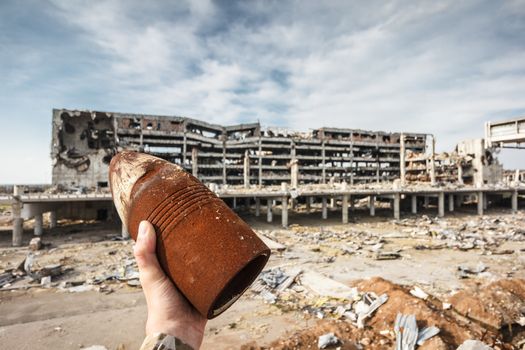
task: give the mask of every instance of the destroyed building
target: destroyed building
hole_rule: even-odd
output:
[[[52,183],[59,186],[98,189],[107,188],[108,166],[112,156],[120,150],[134,150],[149,153],[180,165],[204,182],[225,185],[276,185],[287,181],[294,187],[303,184],[318,184],[344,181],[351,184],[390,181],[400,177],[400,140],[404,137],[404,148],[408,151],[420,154],[425,154],[427,138],[426,134],[408,133],[403,134],[349,129],[323,128],[304,133],[294,132],[286,129],[264,128],[258,123],[223,126],[189,118],[89,111],[76,111],[60,109],[53,111],[52,157],[53,161]]]
[[[13,246],[21,245],[24,219],[35,218],[35,236],[43,233],[43,213],[50,212],[50,227],[55,227],[59,218],[109,220],[117,218],[108,188],[109,163],[116,153],[123,150],[141,151],[160,157],[179,165],[208,185],[218,196],[236,209],[238,199],[243,199],[245,208],[249,210],[253,203],[255,215],[260,216],[264,204],[268,223],[272,222],[274,210],[280,211],[281,226],[288,227],[288,212],[299,203],[305,203],[308,213],[315,201],[319,202],[323,221],[328,218],[328,202],[332,209],[341,208],[341,219],[344,225],[350,221],[348,208],[365,199],[371,216],[375,215],[376,204],[387,204],[395,219],[399,220],[404,209],[416,215],[420,207],[436,206],[438,218],[445,216],[445,200],[450,212],[466,203],[476,203],[477,214],[481,216],[491,203],[509,202],[513,212],[517,212],[520,197],[525,191],[523,171],[504,172],[496,157],[499,148],[512,144],[519,146],[524,139],[522,129],[524,118],[488,125],[485,139],[462,141],[453,152],[435,153],[435,136],[421,133],[394,133],[322,127],[308,132],[300,132],[277,128],[264,128],[258,123],[223,126],[190,118],[56,109],[53,113],[53,128],[51,154],[53,162],[52,185],[32,187],[14,186],[0,187],[0,202],[11,206],[13,221]],[[126,228],[122,226],[123,237],[129,237]]]

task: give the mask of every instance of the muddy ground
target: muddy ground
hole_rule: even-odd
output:
[[[278,227],[279,215],[274,216],[275,224],[265,223],[265,217],[241,212],[246,221],[261,235],[285,246],[283,250],[273,252],[268,268],[280,267],[285,271],[313,272],[365,292],[388,295],[389,299],[366,320],[364,329],[358,329],[353,322],[334,311],[336,306],[347,304],[344,300],[319,295],[301,283],[301,273],[285,292],[272,291],[276,298],[270,301],[254,290],[249,290],[230,310],[208,323],[203,349],[317,348],[318,336],[332,331],[338,338],[341,349],[376,349],[393,348],[395,342],[394,321],[397,313],[415,314],[419,327],[435,325],[442,331],[418,348],[435,349],[454,349],[466,339],[479,339],[496,348],[505,349],[520,348],[523,343],[525,319],[525,213],[511,214],[508,209],[494,208],[481,218],[473,214],[475,209],[468,207],[440,219],[435,218],[435,209],[396,221],[390,219],[391,211],[379,209],[375,218],[368,217],[365,209],[357,208],[351,217],[353,222],[342,226],[339,211],[330,212],[329,220],[320,220],[320,213],[306,214],[303,208],[289,217],[292,224],[287,230]],[[0,349],[76,349],[100,344],[109,349],[138,349],[143,338],[146,313],[144,297],[134,278],[136,266],[132,256],[132,242],[116,240],[121,229],[111,223],[62,221],[57,229],[46,229],[42,240],[45,246],[35,253],[33,270],[54,264],[61,264],[61,274],[52,277],[51,284],[42,286],[25,275],[0,288]],[[29,253],[29,248],[10,248],[9,220],[4,217],[0,232],[0,274],[15,270]],[[425,300],[409,294],[415,285],[429,295]],[[31,222],[27,222],[24,243],[32,239]],[[389,255],[394,260],[381,260]]]

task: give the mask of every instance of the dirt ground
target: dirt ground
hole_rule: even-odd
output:
[[[509,349],[522,347],[525,322],[525,211],[514,214],[503,208],[489,210],[484,217],[474,216],[474,208],[465,208],[440,219],[435,218],[435,209],[397,221],[391,220],[389,211],[378,209],[376,217],[369,217],[364,209],[356,209],[347,225],[340,224],[340,211],[330,212],[328,220],[321,220],[319,212],[308,214],[303,208],[290,216],[291,226],[287,229],[279,228],[279,215],[274,216],[274,224],[265,223],[265,217],[246,213],[240,213],[258,233],[286,247],[273,253],[267,268],[298,269],[315,272],[363,292],[386,293],[389,298],[366,322],[363,330],[328,307],[343,301],[319,296],[302,286],[300,274],[294,284],[270,303],[255,289],[247,291],[236,304],[222,315],[208,323],[203,349],[317,348],[318,336],[331,331],[339,338],[341,349],[376,349],[393,348],[395,342],[394,321],[398,312],[415,314],[419,326],[436,325],[441,332],[418,348],[425,349],[454,349],[466,339],[479,339],[496,348]],[[52,277],[50,285],[42,286],[25,275],[0,288],[0,347],[7,349],[79,349],[93,345],[102,345],[109,349],[138,349],[143,339],[146,310],[144,298],[136,280],[136,268],[132,254],[132,242],[117,240],[120,229],[110,223],[62,221],[57,229],[45,229],[42,249],[34,253],[34,270],[53,264],[61,264],[61,274]],[[9,220],[4,217],[0,229],[0,274],[15,270],[29,253],[29,248],[10,248]],[[413,296],[409,291],[416,286],[429,295],[426,300]],[[32,238],[31,223],[27,221],[24,244]],[[395,260],[382,260],[383,253],[394,253]]]

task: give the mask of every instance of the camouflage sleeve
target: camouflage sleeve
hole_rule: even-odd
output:
[[[140,350],[193,350],[192,347],[184,343],[179,339],[173,336],[160,333],[156,333],[158,334],[149,335],[145,338]]]

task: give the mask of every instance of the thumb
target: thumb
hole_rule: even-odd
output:
[[[134,254],[139,270],[139,274],[142,287],[146,289],[155,284],[160,282],[167,277],[161,268],[156,255],[156,234],[153,225],[147,221],[140,221],[136,243],[134,247]]]

